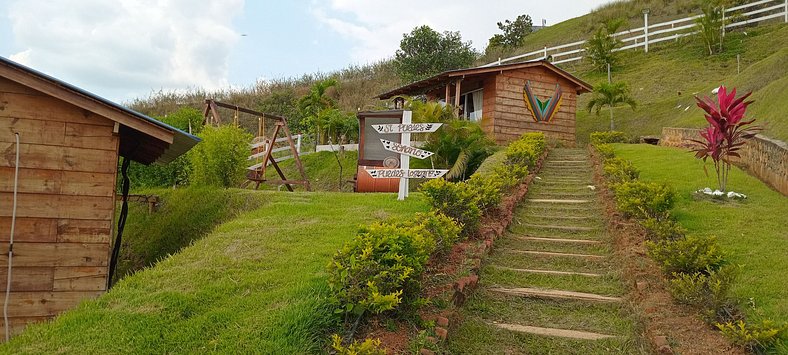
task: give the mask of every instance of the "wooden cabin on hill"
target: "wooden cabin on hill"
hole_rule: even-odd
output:
[[[500,145],[513,141],[525,132],[544,132],[547,137],[571,146],[575,144],[575,129],[577,96],[592,90],[590,85],[545,60],[535,61],[511,64],[487,66],[448,71],[392,90],[377,97],[381,99],[389,99],[404,96],[426,95],[428,100],[446,103],[457,108],[461,117],[480,122],[487,133]]]
[[[73,86],[4,58],[0,57],[0,284],[1,300],[9,291],[8,322],[13,333],[18,333],[29,323],[48,319],[88,298],[97,296],[106,291],[115,206],[119,156],[145,164],[170,162],[200,141],[196,137]],[[10,289],[6,289],[12,223],[14,231]],[[15,189],[16,193],[16,218],[12,221]]]

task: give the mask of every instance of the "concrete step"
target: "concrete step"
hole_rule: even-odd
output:
[[[616,297],[606,296],[589,293],[559,290],[535,288],[505,288],[495,287],[489,289],[490,291],[500,293],[511,295],[533,298],[568,300],[615,303],[621,302],[622,298]]]
[[[526,200],[531,203],[540,203],[563,204],[582,204],[594,202],[595,201],[584,199],[534,199],[530,198]]]
[[[539,256],[562,257],[573,257],[577,258],[598,259],[603,259],[607,257],[601,255],[583,254],[568,253],[552,252],[539,251],[527,250],[509,249],[505,249],[504,251],[513,253],[535,255]]]
[[[602,242],[598,240],[580,239],[570,239],[558,237],[541,237],[523,236],[518,236],[513,238],[526,241],[544,241],[560,243],[566,243],[589,244],[598,244]]]
[[[600,340],[604,339],[615,338],[616,336],[598,333],[564,329],[552,328],[547,328],[515,324],[499,323],[493,323],[492,325],[500,328],[520,333],[539,335],[582,340]]]
[[[593,231],[598,229],[593,227],[579,226],[573,226],[551,225],[545,225],[537,224],[523,223],[522,226],[530,228],[541,229],[555,229],[557,230],[577,232],[584,231]]]
[[[555,275],[580,276],[591,277],[601,277],[601,274],[593,273],[578,272],[560,271],[550,270],[530,269],[526,269],[512,268],[503,266],[491,265],[491,267],[502,270],[514,271],[517,272],[542,274]]]
[[[554,215],[534,214],[527,214],[520,217],[527,219],[553,220],[581,221],[595,220],[597,216],[578,216],[558,215],[552,214]]]

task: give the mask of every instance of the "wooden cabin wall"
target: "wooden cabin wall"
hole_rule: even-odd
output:
[[[11,294],[8,309],[12,331],[17,334],[29,322],[48,319],[88,298],[97,296],[105,290],[115,198],[115,185],[119,138],[114,134],[112,121],[0,77],[0,285],[5,285],[7,279],[8,245],[11,223],[15,152],[16,148],[14,133],[20,133],[20,152],[17,218],[15,230]]]
[[[547,69],[539,67],[533,67],[516,70],[504,71],[496,76],[494,90],[492,84],[485,85],[484,110],[484,115],[487,119],[492,118],[493,136],[497,144],[505,144],[514,140],[524,133],[529,132],[544,132],[547,137],[561,142],[566,145],[574,146],[575,142],[576,102],[576,85]],[[563,93],[563,98],[560,108],[551,122],[536,122],[526,107],[523,95],[523,90],[526,80],[530,80],[532,89],[536,95],[542,99],[553,95],[556,83],[560,83]],[[488,90],[495,94],[488,95]]]

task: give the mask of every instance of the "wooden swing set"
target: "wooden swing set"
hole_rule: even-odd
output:
[[[306,191],[312,191],[299,156],[299,151],[290,133],[285,117],[265,113],[234,105],[220,102],[210,99],[206,99],[205,104],[203,124],[219,126],[222,122],[219,107],[234,110],[233,123],[236,127],[239,125],[238,118],[240,112],[258,117],[258,136],[252,140],[250,160],[255,159],[258,163],[248,168],[247,179],[241,186],[244,187],[254,183],[257,190],[262,182],[277,185],[284,185],[289,191],[293,191],[292,184],[303,185]],[[301,180],[288,180],[272,154],[277,150],[273,147],[279,142],[287,142],[290,151],[301,176]],[[281,180],[272,180],[265,177],[266,169],[269,164],[274,167]],[[270,137],[266,137],[264,119],[274,120],[274,128]],[[285,136],[279,138],[280,131]]]

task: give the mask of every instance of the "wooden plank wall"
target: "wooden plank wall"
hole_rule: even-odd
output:
[[[10,302],[8,308],[12,331],[17,334],[29,322],[49,319],[61,312],[75,306],[84,299],[97,296],[105,290],[114,204],[116,169],[119,139],[113,132],[113,122],[109,120],[6,79],[0,77],[0,285],[6,285],[8,244],[10,232],[15,154],[16,148],[14,133],[20,133],[20,160],[17,214]]]
[[[522,133],[539,131],[544,132],[549,139],[553,139],[570,146],[574,146],[575,142],[576,98],[576,90],[574,84],[547,69],[539,67],[532,67],[516,70],[505,71],[497,75],[494,84],[490,82],[485,84],[484,103],[483,110],[486,117],[491,115],[494,139],[499,144],[504,144],[516,140]],[[541,99],[552,96],[555,90],[556,83],[560,83],[563,93],[563,98],[560,108],[551,122],[536,122],[526,107],[523,96],[523,90],[526,80],[530,80],[533,91]],[[488,96],[488,92],[494,93]]]

